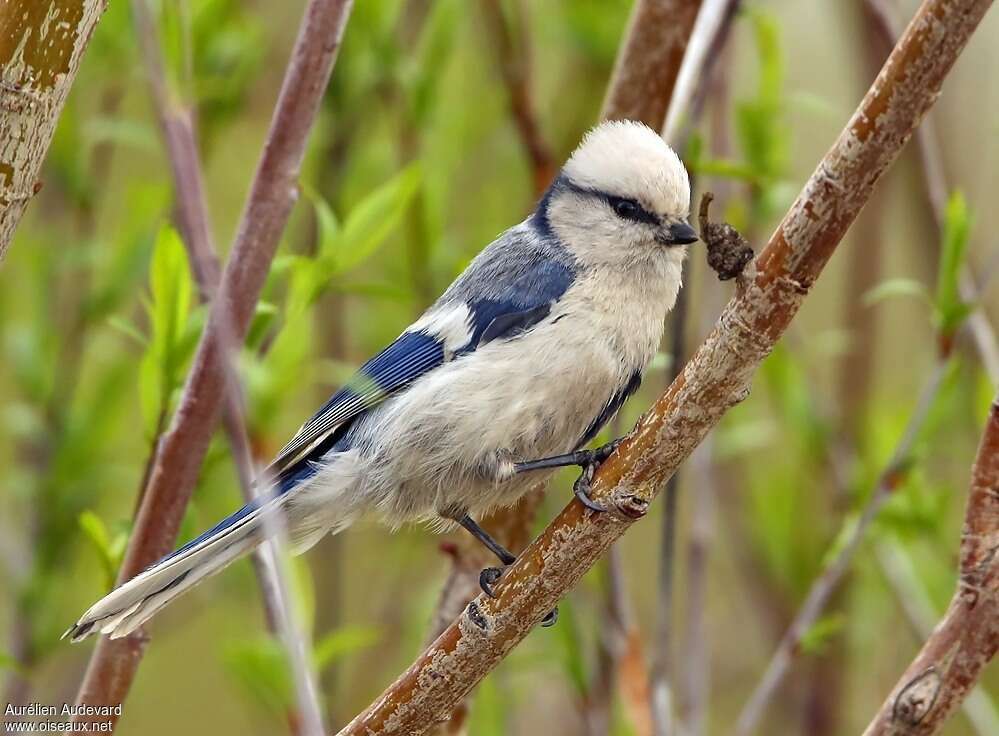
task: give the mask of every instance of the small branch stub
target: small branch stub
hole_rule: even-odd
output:
[[[708,217],[708,209],[715,196],[710,192],[706,192],[702,195],[699,211],[699,219],[700,235],[707,248],[707,263],[717,274],[720,281],[730,280],[740,275],[754,256],[754,252],[746,239],[730,224],[723,222],[709,222]]]
[[[912,680],[896,697],[893,709],[893,717],[897,722],[910,726],[916,726],[922,721],[932,708],[937,698],[942,682],[940,675],[935,667],[931,667]]]

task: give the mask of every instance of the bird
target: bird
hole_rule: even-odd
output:
[[[526,219],[501,234],[477,255],[440,297],[390,345],[373,357],[306,422],[261,475],[270,490],[98,600],[64,635],[77,642],[95,633],[117,638],[131,634],[171,600],[258,546],[269,534],[268,519],[279,515],[294,552],[306,550],[326,534],[337,533],[364,516],[375,516],[393,528],[407,522],[427,522],[441,530],[463,526],[508,566],[516,558],[477,524],[483,513],[512,504],[558,467],[574,465],[584,469],[574,488],[578,500],[597,514],[604,508],[589,497],[589,479],[616,444],[584,450],[637,389],[661,342],[666,318],[681,288],[683,260],[698,236],[689,223],[690,183],[682,161],[657,132],[637,121],[607,121],[588,130]],[[479,581],[488,594],[502,569],[486,568]]]

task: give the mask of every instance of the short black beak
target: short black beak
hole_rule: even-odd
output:
[[[684,245],[691,244],[699,240],[698,234],[691,225],[685,222],[681,222],[670,225],[667,229],[667,243],[670,245]]]

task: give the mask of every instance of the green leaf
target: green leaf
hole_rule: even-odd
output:
[[[865,306],[873,306],[888,299],[902,296],[909,297],[914,297],[928,303],[930,302],[930,295],[925,285],[915,279],[903,278],[895,278],[885,280],[865,293],[861,298]]]
[[[335,265],[335,273],[342,273],[355,267],[372,255],[399,223],[421,182],[421,172],[418,164],[411,164],[389,181],[371,192],[351,210],[338,237],[332,242],[322,242],[321,249],[323,257],[331,257]]]
[[[150,339],[141,361],[139,376],[141,405],[148,435],[152,436],[162,417],[168,410],[173,393],[180,383],[184,367],[196,344],[201,322],[204,318],[204,309],[191,310],[196,289],[189,266],[185,248],[177,232],[169,226],[163,226],[157,236],[150,265],[150,297],[146,305],[149,318]]]
[[[78,518],[78,525],[97,553],[102,566],[105,579],[105,587],[109,589],[113,586],[117,569],[118,555],[112,544],[111,538],[102,519],[90,510],[81,513]]]
[[[251,703],[262,706],[272,714],[283,714],[293,703],[294,693],[290,667],[283,647],[275,639],[262,637],[255,639],[228,643],[223,652],[223,664],[227,672]]]
[[[846,624],[846,617],[840,612],[830,614],[819,619],[801,636],[800,643],[801,650],[809,654],[820,654],[825,650],[832,639],[843,630]]]
[[[279,313],[277,306],[272,303],[264,301],[259,301],[256,306],[255,312],[249,328],[245,342],[248,350],[255,351],[259,348],[277,320]]]
[[[960,295],[960,275],[966,260],[972,219],[964,196],[959,192],[954,192],[947,205],[941,238],[942,244],[935,301],[937,326],[942,335],[952,335],[971,311]]]
[[[110,316],[107,321],[108,326],[134,341],[141,347],[145,348],[148,343],[148,339],[135,324],[126,318],[118,316]]]
[[[378,628],[367,626],[344,626],[334,630],[314,644],[313,659],[316,670],[320,672],[332,663],[355,652],[369,647],[376,643],[382,635]]]

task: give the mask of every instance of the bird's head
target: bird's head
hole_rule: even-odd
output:
[[[539,214],[551,230],[582,263],[590,265],[622,265],[667,259],[679,262],[685,254],[686,246],[698,240],[697,234],[687,221],[690,203],[690,188],[687,172],[676,154],[658,134],[644,124],[628,121],[604,122],[589,131],[567,162],[539,206]]]

